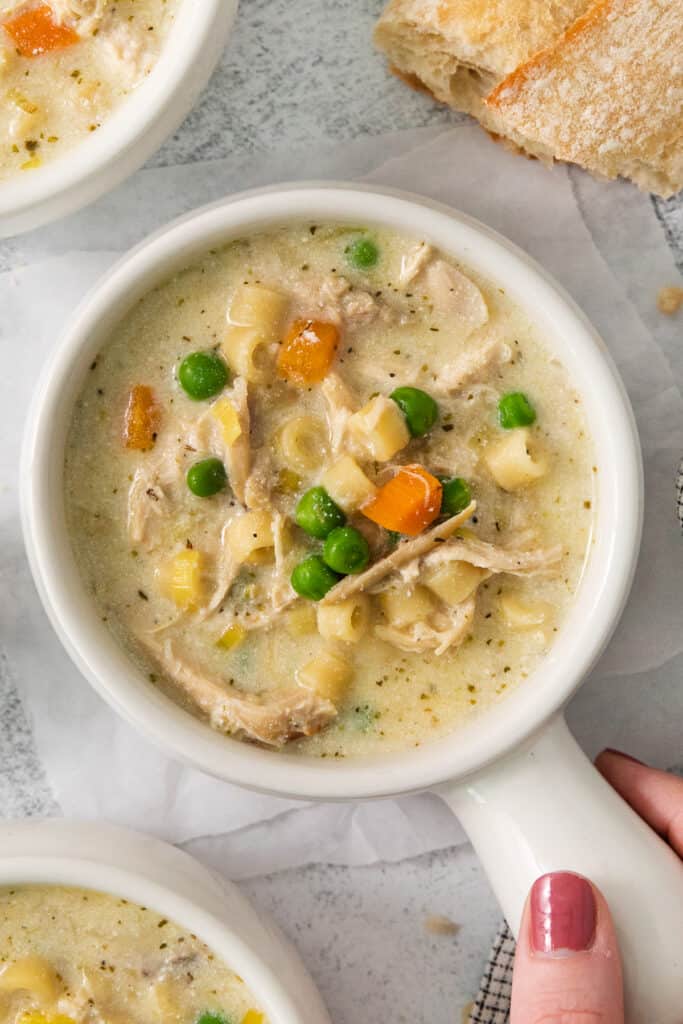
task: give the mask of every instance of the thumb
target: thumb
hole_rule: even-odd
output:
[[[541,877],[533,885],[523,914],[514,967],[510,1024],[624,1024],[623,994],[621,964],[613,923],[604,896],[582,876],[567,872],[555,872]]]

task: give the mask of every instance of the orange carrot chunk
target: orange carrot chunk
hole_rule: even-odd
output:
[[[433,476],[419,465],[413,464],[401,467],[393,478],[387,482],[361,510],[366,517],[386,529],[410,536],[416,536],[437,518],[441,510],[442,486],[438,479]]]
[[[130,391],[124,420],[123,439],[126,447],[130,449],[144,451],[152,448],[156,440],[159,423],[160,411],[151,388],[144,385],[135,385]]]
[[[19,54],[24,57],[35,57],[44,53],[68,47],[80,41],[79,35],[69,26],[55,23],[51,8],[46,4],[40,4],[21,13],[14,18],[3,23],[3,27],[13,40]]]
[[[278,355],[278,371],[281,376],[297,386],[303,386],[321,381],[328,373],[334,357],[339,338],[339,331],[333,323],[299,319],[292,323],[284,339]]]

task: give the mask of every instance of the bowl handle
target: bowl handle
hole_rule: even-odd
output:
[[[517,933],[526,896],[533,881],[547,871],[567,869],[581,873],[596,883],[608,900],[616,924],[624,965],[628,1024],[681,1024],[683,995],[683,866],[677,856],[632,810],[604,780],[574,740],[562,715],[557,715],[532,739],[509,755],[461,781],[440,787],[440,795],[458,816],[480,858],[512,930]]]

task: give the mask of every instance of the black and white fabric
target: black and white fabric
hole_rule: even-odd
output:
[[[508,1024],[509,1016],[515,948],[515,941],[505,921],[499,931],[492,946],[478,993],[469,1017],[469,1024]]]

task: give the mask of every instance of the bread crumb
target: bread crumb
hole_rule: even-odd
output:
[[[475,1006],[474,1002],[470,1002],[463,1008],[462,1013],[462,1024],[469,1024],[472,1012]]]
[[[660,289],[657,296],[657,306],[660,312],[667,315],[672,315],[676,313],[683,304],[683,288],[676,286],[667,286]]]
[[[425,930],[433,934],[448,935],[455,935],[459,930],[460,926],[447,917],[439,915],[430,915],[425,920],[424,924]]]

